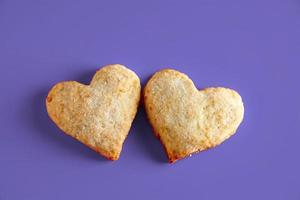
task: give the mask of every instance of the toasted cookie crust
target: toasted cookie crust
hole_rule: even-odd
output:
[[[208,149],[220,144],[225,140],[235,133],[239,125],[242,121],[244,113],[244,108],[242,100],[239,94],[233,90],[221,87],[213,88],[208,88],[199,91],[194,85],[191,79],[184,74],[178,71],[170,69],[165,69],[154,74],[145,86],[143,93],[146,112],[155,134],[160,140],[164,146],[168,157],[171,163],[197,152]]]
[[[117,160],[121,152],[123,143],[127,136],[133,120],[136,114],[140,97],[141,86],[139,78],[135,73],[124,66],[117,64],[105,66],[96,72],[90,84],[91,85],[84,85],[74,81],[69,81],[57,83],[49,92],[46,101],[46,106],[49,116],[62,131],[76,139],[111,160]]]

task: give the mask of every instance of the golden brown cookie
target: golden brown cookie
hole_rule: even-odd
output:
[[[133,120],[136,114],[140,97],[141,86],[139,78],[134,72],[119,64],[105,66],[97,71],[89,85],[84,85],[74,81],[61,82],[55,85],[48,94],[46,101],[47,110],[50,117],[61,130],[111,160],[117,160],[121,152],[123,143],[127,136]]]
[[[200,151],[214,147],[218,145],[235,133],[243,118],[244,110],[242,99],[238,93],[233,90],[221,87],[213,88],[208,88],[199,91],[188,76],[175,70],[167,69],[155,73],[148,82],[144,90],[144,102],[147,115],[154,130],[155,134],[161,141],[165,149],[170,162],[174,162],[187,156]]]

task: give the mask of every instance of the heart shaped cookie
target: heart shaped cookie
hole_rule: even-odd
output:
[[[141,90],[140,81],[137,75],[132,71],[121,65],[108,65],[97,71],[89,85],[84,85],[74,81],[61,82],[55,85],[50,91],[46,100],[46,105],[49,116],[60,129],[69,135],[111,160],[118,160],[121,151],[123,143],[128,133],[137,111]]]
[[[208,88],[198,91],[188,76],[175,70],[167,69],[155,73],[148,82],[144,90],[144,102],[147,115],[154,130],[155,134],[161,141],[164,146],[170,163],[196,152],[211,148],[221,143],[235,133],[243,118],[244,110],[242,99],[238,93],[233,90],[225,88]]]

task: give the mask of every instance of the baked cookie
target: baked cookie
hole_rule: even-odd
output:
[[[221,87],[213,88],[208,88],[198,91],[190,78],[184,74],[172,69],[165,69],[154,74],[148,82],[144,90],[144,102],[147,115],[154,130],[155,134],[161,141],[165,149],[170,162],[174,162],[185,157],[197,152],[214,147],[218,145],[235,133],[243,118],[244,112],[243,102],[239,94],[233,90]]]
[[[84,85],[74,81],[60,82],[53,87],[48,94],[46,101],[47,112],[50,117],[61,130],[111,160],[117,160],[121,152],[123,143],[128,133],[137,111],[141,90],[140,81],[138,77],[134,72],[119,64],[105,66],[97,71],[89,85]]]

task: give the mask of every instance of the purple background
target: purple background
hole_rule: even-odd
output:
[[[88,1],[84,0],[28,1],[0,0],[0,86],[1,90],[0,105],[0,200],[23,199],[27,200],[44,199],[168,199],[285,199],[300,200],[300,128],[300,89],[300,0],[195,0],[191,1],[157,0],[146,1],[136,0]],[[63,134],[47,116],[44,103],[46,94],[52,85],[62,80],[75,80],[85,83],[90,81],[94,72],[101,66],[112,63],[122,63],[135,71],[140,77],[144,85],[151,74],[160,69],[167,67],[172,67],[188,74],[199,88],[214,86],[223,86],[235,89],[242,95],[245,105],[245,117],[236,135],[220,146],[171,165],[167,163],[163,148],[153,135],[142,108],[139,112],[126,141],[119,161],[115,162],[107,161],[85,146]]]

